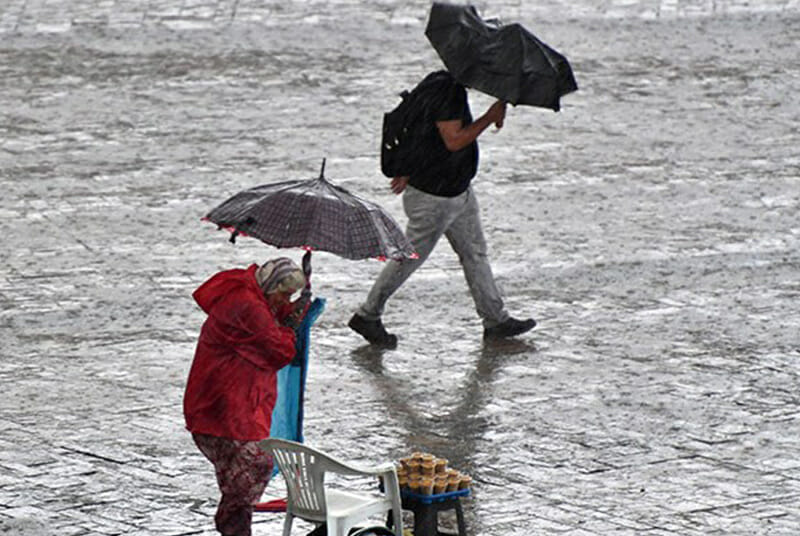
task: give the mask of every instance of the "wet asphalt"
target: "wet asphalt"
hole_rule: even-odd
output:
[[[570,59],[581,90],[563,98],[561,113],[522,107],[510,109],[505,129],[483,135],[481,168],[475,182],[495,273],[512,314],[539,320],[535,332],[503,344],[486,344],[456,257],[444,241],[389,305],[384,322],[401,340],[396,351],[372,350],[345,326],[382,264],[314,254],[314,288],[328,306],[313,330],[305,425],[306,442],[346,459],[375,463],[425,449],[474,477],[474,493],[464,504],[470,535],[797,535],[800,531],[800,406],[797,393],[800,313],[800,134],[800,1],[522,1],[478,2],[482,14],[520,21]],[[299,253],[241,239],[234,245],[200,217],[234,192],[262,183],[315,176],[324,157],[329,180],[383,205],[404,225],[402,208],[378,170],[377,139],[382,113],[395,105],[398,92],[441,64],[423,36],[427,1],[67,0],[4,0],[0,5],[0,350],[0,533],[18,535],[211,535],[217,493],[213,473],[183,428],[181,398],[202,316],[191,300],[192,290],[217,270]],[[280,514],[257,514],[254,534],[278,534]],[[492,100],[471,92],[473,112],[481,113]],[[270,498],[283,493],[277,480],[266,491]]]

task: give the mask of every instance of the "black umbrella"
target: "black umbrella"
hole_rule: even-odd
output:
[[[481,91],[511,104],[524,104],[548,108],[558,112],[560,108],[559,97],[578,89],[570,65],[565,57],[545,44],[519,24],[503,25],[495,21],[483,21],[474,6],[433,3],[425,33],[450,72],[461,84]]]
[[[284,181],[255,187],[238,193],[210,211],[204,218],[231,232],[231,241],[235,242],[237,235],[248,235],[278,248],[293,247],[330,252],[348,259],[385,258],[416,258],[415,251],[394,219],[381,207],[329,182],[324,177],[324,159],[320,176],[316,179]],[[310,265],[305,268],[310,272]]]

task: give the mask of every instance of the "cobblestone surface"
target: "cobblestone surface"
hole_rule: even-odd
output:
[[[536,315],[541,324],[531,336],[501,345],[485,346],[455,256],[443,245],[391,303],[385,321],[402,338],[398,350],[382,353],[366,348],[344,325],[381,266],[377,261],[348,262],[323,253],[315,254],[315,287],[329,304],[314,331],[306,423],[306,441],[345,458],[377,462],[419,449],[434,451],[475,477],[475,494],[466,503],[468,529],[474,535],[795,535],[800,533],[800,408],[798,401],[800,142],[800,4],[799,0],[515,1],[477,2],[483,13],[521,21],[571,59],[581,91],[564,98],[562,113],[512,108],[504,131],[484,136],[478,189],[494,266],[512,313]],[[189,298],[194,288],[215,270],[261,261],[277,252],[247,239],[234,246],[199,217],[234,191],[267,181],[314,176],[326,156],[330,180],[382,203],[403,223],[402,209],[378,175],[376,141],[381,114],[395,103],[396,93],[439,64],[422,33],[428,2],[332,0],[3,0],[0,4],[0,376],[0,533],[34,535],[212,535],[216,490],[212,472],[183,429],[181,397],[202,316]],[[278,534],[281,516],[258,515],[255,535]],[[471,95],[476,113],[490,100]],[[281,484],[274,482],[267,494],[281,496]]]

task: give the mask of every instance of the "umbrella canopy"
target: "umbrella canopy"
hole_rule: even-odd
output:
[[[293,247],[330,252],[347,259],[386,258],[416,258],[415,251],[394,219],[379,206],[328,182],[324,177],[324,160],[319,178],[314,179],[286,181],[263,185],[239,192],[209,212],[206,219],[232,232],[231,242],[240,234],[254,237],[277,248]]]
[[[471,87],[514,105],[523,104],[548,108],[558,112],[560,108],[560,97],[578,89],[570,65],[565,57],[548,46],[519,24],[503,25],[495,21],[483,21],[474,6],[433,3],[425,34],[453,76],[463,85]]]

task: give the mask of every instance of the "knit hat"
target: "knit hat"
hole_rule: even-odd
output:
[[[281,257],[266,262],[261,267],[256,270],[256,279],[258,283],[265,295],[277,292],[294,292],[304,287],[306,283],[306,279],[303,272],[291,259],[285,257]]]

